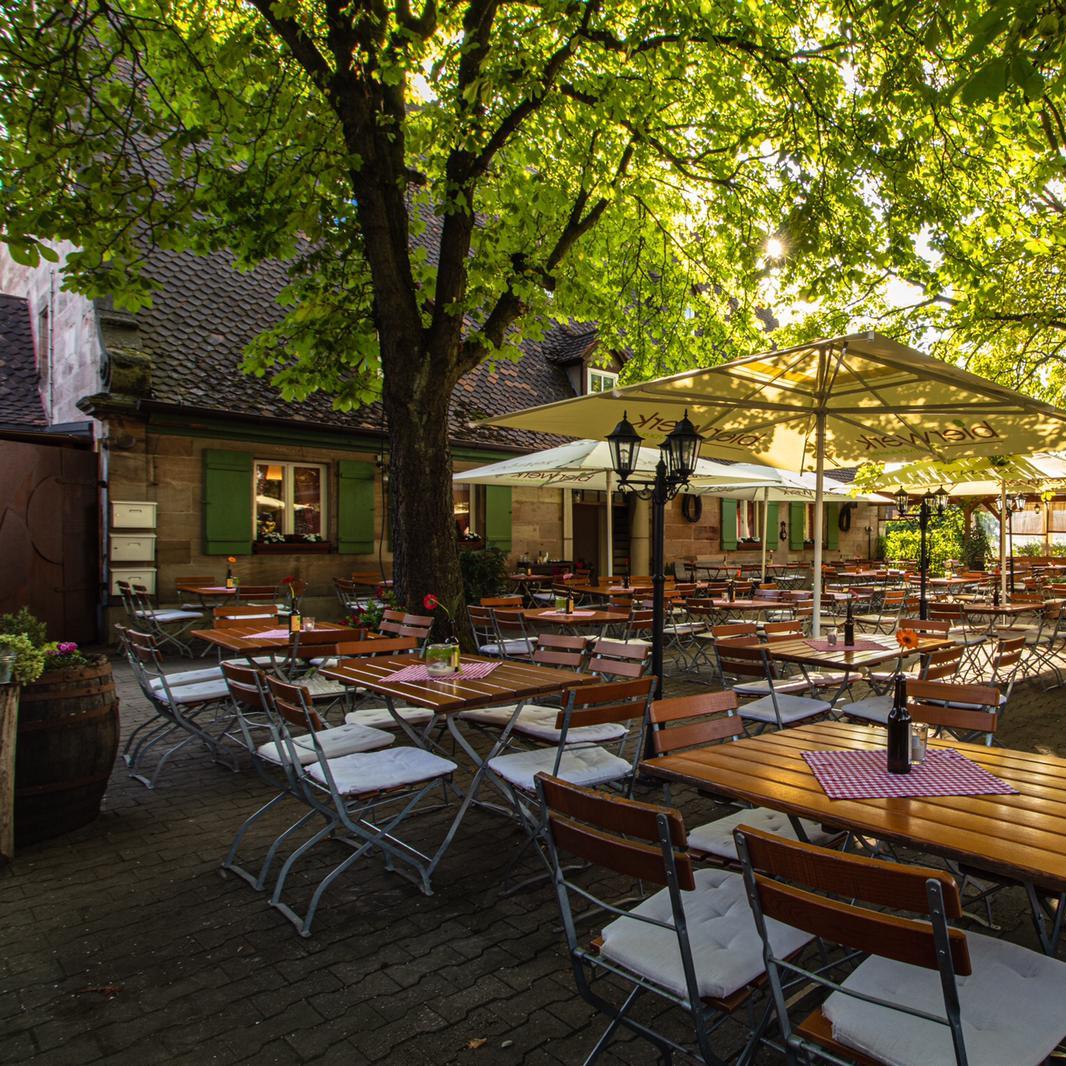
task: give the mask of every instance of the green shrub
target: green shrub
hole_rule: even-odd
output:
[[[1015,557],[1034,557],[1043,556],[1045,552],[1043,543],[1034,542],[1031,542],[1019,545],[1015,545],[1013,553]]]
[[[507,556],[498,548],[488,548],[480,551],[460,551],[459,557],[464,589],[465,602],[477,604],[482,598],[500,595],[507,589]]]
[[[987,530],[984,524],[975,516],[973,526],[964,532],[962,544],[962,558],[967,568],[971,570],[983,570],[992,554],[992,549]]]
[[[956,507],[948,507],[942,516],[931,516],[927,533],[927,549],[929,556],[929,574],[937,576],[945,574],[947,561],[965,559],[964,545],[965,533],[963,511]],[[917,519],[894,521],[886,524],[884,550],[886,559],[910,559],[919,560],[920,532]]]
[[[38,679],[45,670],[46,660],[46,653],[43,647],[36,647],[28,636],[22,633],[0,634],[0,650],[13,651],[17,656],[12,673],[13,679],[20,684],[28,684]]]
[[[47,628],[45,623],[34,616],[24,605],[16,613],[0,615],[0,635],[25,635],[34,647],[41,647],[48,642]]]

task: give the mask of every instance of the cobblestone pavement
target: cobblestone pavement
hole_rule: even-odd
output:
[[[504,820],[479,811],[471,815],[435,878],[431,898],[372,862],[360,863],[332,888],[320,908],[313,937],[305,940],[243,880],[222,876],[218,866],[240,821],[266,799],[265,786],[251,771],[233,774],[193,751],[176,759],[153,793],[129,779],[121,762],[116,766],[100,819],[76,833],[23,850],[0,878],[0,1062],[45,1064],[130,1063],[384,1063],[536,1064],[582,1062],[604,1025],[576,995],[553,897],[545,884],[506,900],[499,897],[500,878],[521,840]],[[1004,742],[1066,754],[1063,695],[1028,685],[1016,691],[1005,723]],[[1012,891],[998,896],[996,918],[1012,939],[1034,944],[1022,895]],[[125,735],[148,711],[126,667],[116,666]],[[623,1036],[612,1044],[603,1062],[642,1063],[655,1061],[648,1045]],[[303,868],[303,886],[311,885],[341,852],[326,843]],[[248,846],[252,854],[293,818],[291,807],[266,820]],[[689,819],[708,815],[708,801],[675,794]],[[443,815],[428,815],[418,827],[427,844],[439,838]],[[725,1054],[739,1046],[739,1032],[725,1028],[721,1045]],[[678,1036],[686,1031],[684,1019],[669,1019]],[[760,1062],[779,1061],[766,1051]]]

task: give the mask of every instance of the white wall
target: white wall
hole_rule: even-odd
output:
[[[60,264],[42,262],[34,269],[15,263],[10,257],[5,246],[0,243],[0,292],[28,299],[38,362],[39,382],[44,408],[50,424],[85,421],[87,416],[75,406],[79,399],[101,391],[101,349],[93,303],[88,298],[62,289],[61,263],[74,247],[68,244],[56,246],[61,256]],[[50,328],[45,330],[41,312],[48,309]]]

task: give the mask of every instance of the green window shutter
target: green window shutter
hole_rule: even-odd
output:
[[[732,499],[722,498],[721,503],[721,549],[727,551],[736,550],[738,545],[737,536],[737,513],[738,501]]]
[[[806,505],[801,502],[794,502],[789,504],[789,549],[795,551],[802,551],[804,547],[803,533],[804,529],[804,509]]]
[[[203,552],[207,555],[250,554],[253,536],[252,495],[252,455],[246,452],[205,449],[203,453],[204,466],[203,487]]]
[[[485,492],[485,528],[484,533],[486,545],[497,548],[506,553],[510,553],[512,546],[512,489],[506,486],[487,486]]]
[[[838,523],[840,507],[839,503],[824,504],[825,514],[825,546],[827,550],[837,550],[839,542],[839,528]]]
[[[375,537],[375,464],[368,462],[344,460],[338,462],[337,528],[338,532],[338,552],[345,554],[370,554],[374,551]]]
[[[766,510],[767,550],[772,550],[778,546],[778,504],[775,502],[769,502],[765,504]]]

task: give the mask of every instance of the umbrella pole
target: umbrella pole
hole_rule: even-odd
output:
[[[816,426],[816,488],[813,535],[814,543],[814,552],[812,578],[813,604],[812,635],[817,638],[820,634],[820,624],[822,597],[822,547],[824,523],[824,493],[823,488],[825,429],[825,412],[821,410],[817,413]]]
[[[1001,602],[1007,603],[1007,567],[1006,550],[1007,542],[1005,521],[1007,521],[1007,496],[1005,479],[1001,479],[1000,505],[999,509],[1000,519],[1000,534],[999,555],[1000,573],[999,577]]]
[[[613,471],[607,470],[606,475],[606,503],[607,507],[606,518],[606,573],[608,577],[613,576],[613,507],[612,502],[613,480]]]
[[[761,544],[761,581],[766,582],[767,543],[769,534],[768,527],[768,499],[769,487],[763,489],[763,505]]]

